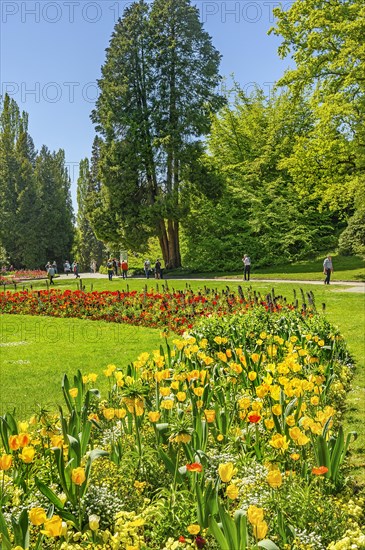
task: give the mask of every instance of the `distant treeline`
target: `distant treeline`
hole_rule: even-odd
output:
[[[21,113],[15,101],[6,95],[2,103],[0,113],[0,263],[14,266],[16,268],[43,268],[48,261],[61,263],[70,256],[74,235],[74,221],[70,190],[70,179],[65,164],[65,155],[63,150],[52,152],[44,145],[39,152],[35,150],[33,141],[28,131],[28,116],[26,112]]]

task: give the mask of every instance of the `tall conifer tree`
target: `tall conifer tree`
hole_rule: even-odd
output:
[[[184,211],[180,201],[181,188],[192,160],[200,155],[199,139],[209,131],[211,113],[216,111],[223,103],[223,99],[216,91],[220,78],[218,72],[220,56],[200,23],[198,10],[187,0],[155,0],[151,7],[142,0],[125,9],[124,17],[115,26],[99,84],[101,93],[92,117],[98,131],[103,135],[104,141],[101,148],[100,172],[102,181],[102,204],[94,220],[100,235],[106,236],[108,223],[102,223],[109,219],[114,220],[114,231],[123,244],[142,249],[149,234],[156,234],[159,238],[165,264],[170,267],[181,266],[179,235],[179,223]]]

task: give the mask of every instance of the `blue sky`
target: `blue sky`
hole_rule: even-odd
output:
[[[129,1],[109,0],[0,0],[1,17],[0,28],[0,66],[1,96],[6,91],[16,100],[20,109],[29,112],[30,132],[38,149],[44,143],[52,150],[64,148],[72,182],[72,193],[75,204],[77,169],[80,159],[89,156],[95,132],[89,116],[97,96],[97,82],[114,25]],[[289,60],[281,61],[276,54],[280,39],[266,33],[274,22],[272,9],[280,3],[275,0],[256,0],[224,1],[194,0],[194,4],[199,8],[201,20],[212,37],[214,45],[222,53],[221,74],[228,78],[233,73],[235,78],[246,91],[252,90],[255,83],[269,93],[273,84],[289,65]]]

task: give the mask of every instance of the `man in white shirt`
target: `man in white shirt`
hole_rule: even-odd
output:
[[[323,272],[326,276],[325,281],[324,279],[324,284],[330,284],[330,281],[331,273],[333,273],[333,267],[332,260],[331,256],[328,255],[325,259],[323,263]]]
[[[251,261],[248,255],[245,254],[243,258],[242,259],[244,266],[244,280],[250,281],[250,275]]]

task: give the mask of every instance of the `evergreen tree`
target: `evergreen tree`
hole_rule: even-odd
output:
[[[218,72],[220,56],[200,23],[198,10],[187,0],[155,0],[151,7],[141,0],[125,10],[124,16],[116,25],[110,44],[99,84],[101,91],[92,119],[105,139],[101,149],[100,173],[102,183],[101,204],[94,217],[98,235],[106,237],[106,226],[112,227],[120,242],[127,247],[142,250],[150,234],[158,235],[165,264],[170,267],[180,266],[179,222],[185,210],[181,204],[180,195],[188,169],[201,150],[199,139],[209,131],[211,113],[216,111],[223,103],[223,99],[215,92],[220,79]]]
[[[28,114],[20,112],[16,102],[6,95],[3,102],[0,117],[0,246],[3,256],[17,268],[25,267],[30,268],[43,267],[48,260],[61,262],[65,256],[69,256],[73,238],[73,217],[70,190],[70,180],[66,169],[64,152],[50,153],[44,145],[39,155],[35,150],[33,141],[28,131]]]
[[[51,153],[44,145],[37,156],[35,168],[35,176],[37,180],[38,190],[42,208],[39,218],[39,224],[42,229],[42,235],[41,239],[42,247],[42,255],[40,261],[40,265],[44,265],[48,261],[52,261],[56,260],[60,266],[65,259],[69,257],[73,240],[73,218],[70,191],[70,181],[65,164],[65,158],[63,150]]]
[[[41,228],[39,225],[39,219],[41,208],[36,183],[33,164],[35,156],[34,145],[28,133],[27,129],[28,123],[27,116],[23,115],[22,122],[16,146],[17,174],[16,183],[16,189],[17,207],[13,223],[13,230],[15,234],[16,241],[14,255],[14,263],[22,267],[35,267],[39,265],[39,259],[41,255]]]
[[[7,95],[5,95],[0,116],[0,243],[10,263],[14,260],[14,256],[16,248],[16,237],[12,227],[15,222],[17,205],[16,192],[17,168],[17,164],[15,148],[19,133],[20,121],[20,113],[16,102]]]
[[[95,261],[97,266],[101,265],[103,261],[103,257],[105,250],[103,243],[97,239],[89,221],[87,214],[87,209],[89,197],[92,187],[92,176],[90,172],[89,160],[86,158],[80,162],[79,172],[79,176],[77,184],[77,198],[78,210],[76,219],[77,223],[75,242],[76,257],[82,270],[89,270],[92,262]]]

